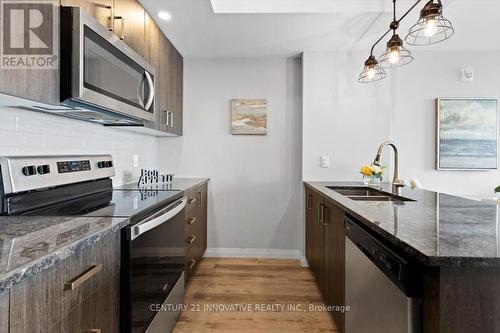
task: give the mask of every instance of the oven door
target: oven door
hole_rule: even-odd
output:
[[[154,121],[154,81],[155,83],[154,68],[111,32],[78,8],[72,7],[63,7],[61,16],[63,25],[61,33],[62,44],[67,46],[61,50],[61,98],[65,104],[75,107],[102,108],[126,116],[148,121]]]
[[[184,283],[185,245],[184,237],[185,229],[185,218],[184,211],[187,198],[183,197],[142,221],[124,229],[125,235],[122,245],[122,271],[121,332],[154,332],[156,327],[162,327],[162,332],[169,332],[174,327],[180,312],[179,305],[184,304]]]

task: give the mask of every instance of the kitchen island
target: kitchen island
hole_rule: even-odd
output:
[[[344,217],[348,216],[374,237],[419,269],[414,275],[420,290],[419,297],[422,303],[422,332],[497,332],[500,328],[500,318],[497,313],[500,306],[500,251],[497,206],[450,195],[406,187],[394,188],[389,184],[382,184],[370,200],[368,193],[365,198],[350,194],[361,194],[351,188],[367,188],[361,183],[327,182],[305,182],[306,192],[306,255],[328,304],[345,304],[345,246]],[[343,332],[345,314],[333,313],[337,326]]]

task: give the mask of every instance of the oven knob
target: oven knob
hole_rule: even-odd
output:
[[[109,168],[113,167],[113,162],[111,161],[107,161],[106,163],[106,167]]]
[[[107,162],[102,161],[97,163],[97,167],[101,169],[106,167],[105,164]]]
[[[42,166],[38,166],[37,169],[38,174],[42,174],[41,175],[50,173],[50,166],[48,165],[40,165]]]
[[[35,166],[27,166],[22,168],[22,173],[26,176],[30,176],[35,175],[37,171]]]

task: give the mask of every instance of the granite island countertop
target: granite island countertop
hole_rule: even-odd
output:
[[[89,217],[80,217],[6,216],[0,216],[0,293],[5,290],[42,271],[51,267],[56,263],[67,258],[111,233],[118,231],[129,223],[129,219],[123,218]]]
[[[305,184],[328,199],[371,230],[423,264],[430,266],[464,266],[475,267],[500,266],[500,234],[498,205],[477,201],[442,193],[407,187],[401,188],[400,193],[395,192],[390,184],[382,183],[380,190],[395,194],[414,200],[405,202],[362,201],[354,201],[328,188],[327,186],[365,186],[358,182],[330,182],[304,181]]]

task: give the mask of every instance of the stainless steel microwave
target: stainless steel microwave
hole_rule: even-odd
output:
[[[140,126],[146,121],[154,121],[155,70],[149,63],[129,47],[120,39],[90,16],[86,14],[78,7],[61,7],[60,95],[62,104],[71,107],[67,115],[77,118],[100,122],[108,125],[121,125]]]

